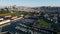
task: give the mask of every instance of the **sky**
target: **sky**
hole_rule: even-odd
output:
[[[60,6],[60,0],[0,0],[0,6],[10,6],[14,5],[21,6],[32,7],[45,6]]]

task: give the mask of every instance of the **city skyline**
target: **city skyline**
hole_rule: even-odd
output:
[[[59,2],[60,4],[60,0],[0,0],[0,6],[10,6],[14,5],[21,6],[32,7],[45,6],[60,6]]]

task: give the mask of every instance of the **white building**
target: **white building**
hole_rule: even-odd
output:
[[[0,18],[0,20],[3,20],[3,18]]]

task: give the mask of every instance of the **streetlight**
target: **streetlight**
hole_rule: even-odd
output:
[[[2,31],[2,27],[0,27],[0,34],[2,34],[1,29]]]

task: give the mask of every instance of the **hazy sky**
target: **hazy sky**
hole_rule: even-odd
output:
[[[60,0],[0,0],[0,6],[5,6],[14,5],[25,6],[29,6],[33,7],[38,6],[60,6]]]

